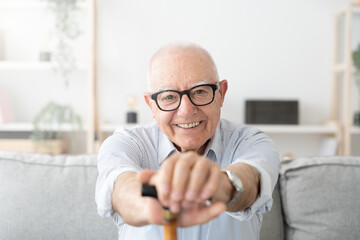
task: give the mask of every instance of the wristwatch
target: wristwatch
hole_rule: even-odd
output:
[[[234,173],[229,170],[225,169],[220,170],[225,173],[226,173],[227,176],[232,185],[235,189],[236,191],[232,199],[225,205],[228,207],[230,206],[239,199],[244,190],[243,187],[241,179]]]

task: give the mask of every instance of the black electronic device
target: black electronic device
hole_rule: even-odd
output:
[[[245,105],[245,123],[248,124],[298,124],[298,116],[299,104],[297,100],[246,100]]]

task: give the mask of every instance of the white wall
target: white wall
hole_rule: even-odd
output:
[[[200,44],[211,53],[218,67],[220,78],[229,80],[229,87],[222,113],[224,118],[240,123],[244,123],[244,99],[298,99],[300,103],[300,124],[321,124],[329,119],[331,103],[331,72],[333,56],[333,14],[336,9],[347,4],[352,0],[282,0],[264,1],[224,0],[184,0],[180,1],[168,0],[97,0],[98,12],[98,86],[100,123],[108,123],[123,124],[128,107],[125,102],[128,95],[137,95],[139,102],[137,108],[140,124],[153,120],[151,114],[143,100],[142,94],[147,90],[146,81],[147,64],[152,54],[161,46],[172,41],[188,41]],[[0,69],[0,88],[5,89],[9,96],[16,121],[30,121],[49,100],[65,103],[71,103],[75,109],[87,121],[88,93],[85,70],[81,70],[73,76],[68,91],[64,88],[61,79],[50,71],[5,71]],[[29,11],[25,9],[19,12],[22,17],[20,22],[5,20],[14,16],[0,9],[0,28],[13,27],[21,29],[15,32],[20,33],[24,30],[34,29],[10,42],[12,51],[8,60],[37,61],[40,40],[36,38],[42,25],[49,29],[51,21],[43,20],[44,15],[49,20],[49,15],[36,8]],[[273,135],[274,139],[292,151],[298,151],[299,155],[310,152],[316,152],[318,136],[302,136],[291,137],[295,142],[288,142],[289,135]],[[86,31],[76,44],[78,46],[76,54],[82,63],[86,62],[87,54],[86,49]],[[20,43],[32,44],[30,48],[19,48]],[[300,148],[299,141],[310,143]],[[78,19],[86,19],[83,10]],[[86,21],[79,21],[83,27]],[[356,39],[360,41],[360,32]],[[360,15],[357,22],[360,24]]]
[[[205,47],[213,56],[217,64],[221,78],[229,81],[229,89],[223,109],[223,117],[240,123],[244,121],[244,100],[248,98],[274,99],[298,99],[300,103],[300,124],[320,124],[329,119],[330,113],[332,52],[333,48],[333,13],[335,9],[352,1],[346,0],[305,0],[243,1],[233,0],[193,1],[189,0],[177,1],[154,0],[150,1],[131,0],[133,1],[103,0],[98,3],[99,79],[100,114],[102,122],[123,122],[127,107],[124,102],[127,95],[136,93],[141,103],[138,107],[141,122],[151,121],[151,115],[142,98],[142,93],[147,90],[146,83],[146,73],[148,60],[155,50],[164,44],[173,41],[182,40],[195,42]]]

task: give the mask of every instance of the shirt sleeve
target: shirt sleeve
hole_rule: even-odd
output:
[[[279,156],[277,148],[273,141],[264,133],[256,129],[249,129],[245,137],[235,144],[236,148],[233,164],[240,163],[245,163],[250,165],[257,169],[260,179],[260,192],[255,202],[248,208],[241,212],[226,212],[230,215],[242,221],[248,220],[254,216],[254,214],[262,214],[271,209],[273,200],[272,199],[272,193],[278,179],[279,165]]]
[[[102,217],[113,217],[115,224],[120,225],[123,221],[119,214],[118,215],[112,205],[111,199],[113,190],[114,183],[119,175],[125,172],[131,171],[136,172],[140,171],[142,169],[140,160],[144,158],[144,151],[141,151],[141,145],[133,138],[123,130],[118,130],[114,134],[105,140],[100,149],[98,155],[98,162],[97,166],[98,170],[98,176],[96,184],[95,199],[97,206],[98,214]]]

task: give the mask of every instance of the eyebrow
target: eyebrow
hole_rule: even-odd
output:
[[[208,81],[204,80],[199,82],[198,82],[189,86],[190,87],[184,90],[190,89],[196,86],[204,84],[210,84]],[[161,88],[156,91],[156,92],[170,90],[180,91],[181,90],[177,90],[169,87],[164,87],[166,88]]]

